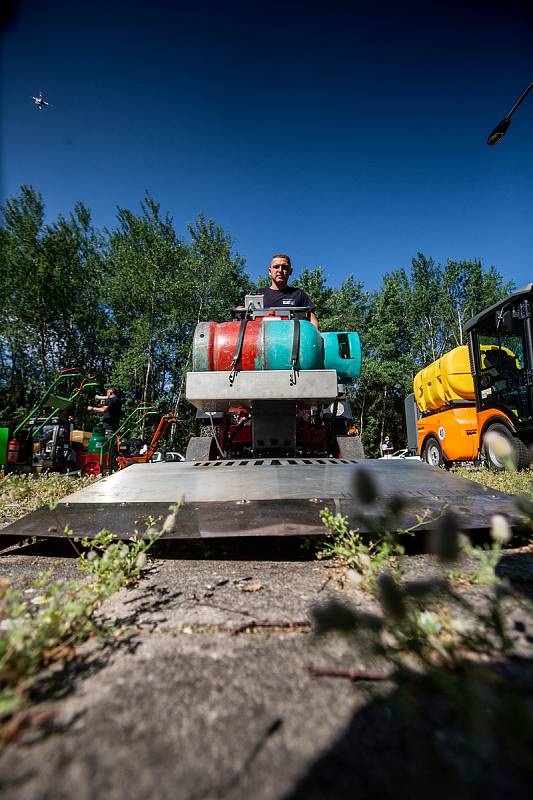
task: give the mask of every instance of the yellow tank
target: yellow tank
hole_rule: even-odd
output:
[[[413,384],[414,395],[418,406],[421,412],[438,410],[452,401],[471,400],[475,399],[473,379],[470,370],[469,355],[467,345],[455,348],[419,372],[415,377]]]

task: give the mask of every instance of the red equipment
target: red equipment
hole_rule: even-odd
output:
[[[99,455],[92,453],[84,453],[80,454],[80,462],[81,472],[83,476],[97,476],[110,469],[111,461],[109,452]]]
[[[17,463],[19,454],[20,446],[20,442],[16,439],[11,439],[8,443],[6,461],[8,465],[13,465]]]

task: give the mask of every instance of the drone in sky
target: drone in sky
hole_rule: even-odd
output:
[[[42,92],[43,91],[40,91],[38,96],[32,96],[31,100],[32,99],[39,110],[43,110],[45,107],[49,107],[50,105],[44,98]]]

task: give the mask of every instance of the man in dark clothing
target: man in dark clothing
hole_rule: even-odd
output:
[[[111,387],[107,389],[104,404],[98,407],[92,406],[87,406],[87,410],[103,415],[102,422],[103,422],[104,432],[107,437],[111,436],[119,427],[122,407],[122,401],[117,396],[115,388]]]
[[[382,457],[386,458],[390,458],[394,451],[394,446],[392,441],[388,435],[386,435],[381,445]]]
[[[309,312],[309,319],[318,330],[319,326],[317,318],[314,312],[315,306],[312,300],[303,289],[288,286],[288,281],[292,271],[290,257],[285,254],[277,254],[272,259],[269,268],[269,275],[271,279],[271,286],[257,289],[257,294],[263,295],[263,308],[284,307],[312,307],[313,310]]]

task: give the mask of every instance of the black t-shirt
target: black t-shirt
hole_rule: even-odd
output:
[[[111,397],[107,398],[105,404],[107,408],[103,415],[103,423],[111,427],[114,431],[118,428],[121,414],[122,402],[116,395]]]
[[[257,294],[263,295],[263,308],[288,307],[311,307],[314,311],[315,305],[311,299],[303,289],[296,287],[287,286],[284,290],[274,290],[269,287],[265,287],[257,289]]]

